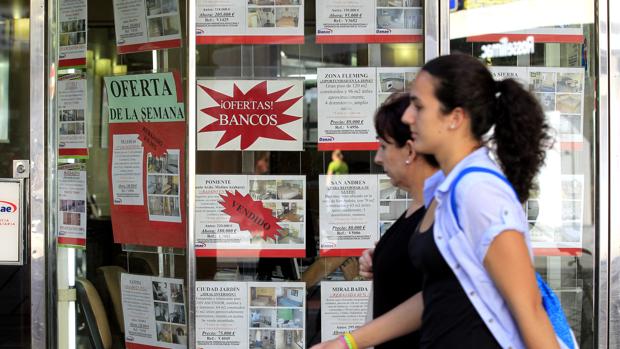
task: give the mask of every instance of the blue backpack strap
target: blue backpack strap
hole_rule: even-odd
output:
[[[488,168],[472,166],[473,167],[468,167],[461,171],[456,177],[452,183],[450,187],[450,203],[452,212],[457,225],[461,231],[463,230],[459,218],[457,214],[457,203],[455,197],[455,188],[459,181],[466,175],[473,172],[478,172],[487,173],[493,175],[497,177],[507,184],[513,191],[518,200],[518,196],[512,185],[504,175],[497,171]]]
[[[542,302],[557,337],[568,348],[572,349],[576,348],[574,341],[572,332],[564,313],[559,300],[555,294],[545,282],[537,271],[535,274],[540,292],[541,292]],[[473,172],[478,172],[487,173],[496,176],[508,185],[513,191],[518,200],[518,196],[512,185],[504,175],[497,171],[487,168],[474,166],[466,168],[457,175],[450,187],[450,204],[453,215],[459,229],[463,231],[460,221],[457,214],[457,205],[455,197],[455,188],[459,181],[466,175]]]

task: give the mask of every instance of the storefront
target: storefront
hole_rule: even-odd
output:
[[[538,97],[554,130],[555,143],[537,180],[539,188],[524,205],[531,231],[537,270],[558,294],[581,348],[620,348],[620,220],[618,216],[620,187],[612,179],[620,175],[620,139],[615,132],[620,114],[620,22],[610,14],[620,12],[617,1],[575,0],[566,1],[292,0],[30,0],[10,0],[0,5],[0,172],[1,182],[0,213],[14,218],[0,217],[0,347],[65,348],[305,348],[364,323],[371,282],[359,280],[356,256],[371,246],[405,209],[411,198],[390,184],[381,167],[373,162],[378,144],[372,120],[374,111],[391,93],[405,91],[425,61],[455,51],[484,59],[496,79],[515,78]],[[347,166],[329,166],[340,150]]]

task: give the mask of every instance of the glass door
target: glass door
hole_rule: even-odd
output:
[[[595,24],[595,1],[576,1],[568,3],[552,1],[527,2],[523,1],[451,1],[449,20],[450,52],[472,55],[485,61],[496,79],[514,78],[521,83],[538,98],[545,111],[554,136],[554,147],[547,153],[546,164],[537,178],[538,189],[532,192],[525,206],[534,248],[536,268],[558,295],[581,348],[597,348],[595,296],[595,268],[597,239],[602,233],[597,220],[599,184],[598,180],[597,145],[599,117],[597,105],[598,71],[598,28]]]
[[[13,178],[13,160],[30,160],[30,79],[26,78],[29,74],[30,50],[30,6],[28,1],[12,1],[10,5],[0,7],[0,155],[0,178]],[[29,348],[31,343],[31,279],[32,265],[27,253],[22,257],[23,265],[17,266],[0,265],[0,347],[14,347]],[[28,209],[25,205],[16,209]],[[22,238],[27,239],[28,234],[24,233]],[[23,240],[23,247],[28,248],[27,244]],[[7,201],[2,201],[4,207]]]
[[[425,50],[427,37],[438,19],[434,3],[425,1],[392,1],[252,0],[236,6],[215,1],[190,2],[189,37],[189,187],[189,258],[190,322],[197,349],[218,345],[240,348],[307,348],[364,322],[370,281],[360,279],[357,259],[365,248],[370,248],[409,205],[411,198],[391,185],[382,168],[374,162],[378,144],[373,122],[374,112],[392,93],[405,92],[421,64],[436,54]],[[235,210],[240,202],[262,213],[244,224],[243,213],[249,208]],[[339,300],[337,289],[360,289],[358,295],[345,291]],[[360,184],[340,187],[334,184],[340,181]]]

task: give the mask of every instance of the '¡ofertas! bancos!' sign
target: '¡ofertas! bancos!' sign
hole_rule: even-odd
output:
[[[303,148],[302,138],[303,134],[303,80],[299,79],[289,80],[199,80],[197,89],[198,127],[197,141],[199,150],[282,150],[297,151]]]

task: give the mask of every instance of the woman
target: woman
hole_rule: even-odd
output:
[[[373,278],[373,317],[378,317],[389,311],[421,290],[422,284],[422,273],[413,267],[408,255],[408,243],[412,234],[424,215],[425,210],[423,190],[425,180],[432,176],[441,180],[442,176],[438,171],[438,164],[432,156],[415,154],[408,126],[401,122],[404,112],[410,112],[410,100],[408,94],[398,93],[390,96],[377,111],[375,117],[375,127],[380,145],[375,157],[375,162],[382,166],[392,185],[406,191],[412,201],[407,210],[395,221],[378,242],[375,249],[367,250],[360,259],[360,274],[368,279]],[[419,336],[417,331],[377,346],[376,349],[387,349],[418,348]],[[440,176],[433,176],[436,172]]]
[[[347,336],[348,342],[355,341],[359,348],[369,347],[417,329],[421,328],[420,348],[560,348],[559,343],[543,306],[535,276],[526,219],[520,203],[527,199],[534,177],[543,163],[549,139],[542,109],[535,99],[512,79],[495,82],[487,69],[476,58],[460,55],[438,57],[428,62],[417,76],[411,91],[413,113],[406,114],[402,120],[410,125],[415,151],[434,155],[446,177],[435,193],[435,198],[413,238],[411,255],[414,264],[423,270],[425,277],[423,290],[387,314]],[[494,172],[503,172],[509,183],[487,172],[471,172],[465,176],[463,170],[479,166]],[[323,343],[319,348],[346,348],[344,340]],[[491,145],[498,160],[496,164],[489,156]],[[494,128],[490,142],[486,135]]]

